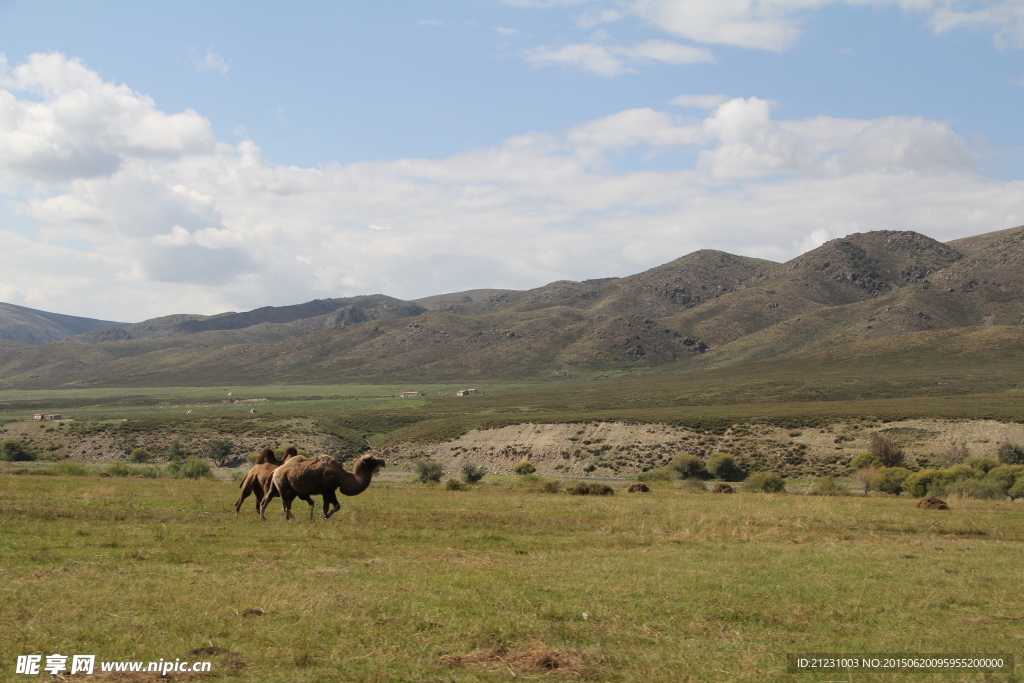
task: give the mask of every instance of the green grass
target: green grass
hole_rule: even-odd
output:
[[[598,681],[837,681],[836,674],[786,674],[787,652],[1020,653],[1024,626],[1019,561],[1024,541],[1024,506],[1007,502],[954,501],[952,512],[918,510],[908,498],[693,494],[661,486],[652,493],[593,497],[531,492],[506,483],[478,485],[466,492],[405,483],[376,483],[327,522],[283,521],[279,505],[272,504],[267,523],[258,522],[250,500],[239,518],[231,510],[238,488],[221,482],[65,477],[0,476],[0,564],[5,592],[0,609],[0,661],[12,668],[17,654],[88,653],[110,660],[188,657],[189,649],[214,645],[233,653],[214,657],[213,679],[247,681],[508,681],[513,672],[499,663],[453,666],[442,659],[484,648],[507,647],[509,662],[519,650],[550,648],[568,663],[579,662],[567,677]],[[1021,680],[949,674],[920,680]],[[876,675],[872,681],[906,681],[906,676]],[[264,616],[241,616],[246,609],[264,610]],[[227,660],[245,662],[246,669],[228,668]]]

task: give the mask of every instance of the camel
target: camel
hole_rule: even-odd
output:
[[[235,506],[237,516],[245,499],[251,494],[255,495],[258,512],[260,503],[269,487],[273,473],[278,467],[291,458],[297,456],[298,452],[295,447],[289,447],[280,461],[276,457],[273,450],[269,448],[264,449],[257,458],[254,465],[249,471],[240,485],[242,492]],[[311,505],[313,501],[308,501]]]
[[[264,519],[265,508],[274,497],[281,495],[286,519],[294,519],[291,510],[291,504],[296,496],[304,500],[310,505],[310,519],[313,520],[314,506],[310,496],[319,495],[323,497],[323,514],[325,521],[341,508],[336,495],[336,490],[347,496],[357,496],[369,486],[374,473],[386,463],[381,459],[368,454],[359,458],[353,472],[346,471],[338,460],[330,456],[322,455],[311,458],[296,456],[274,471],[269,488],[260,505],[260,516]]]

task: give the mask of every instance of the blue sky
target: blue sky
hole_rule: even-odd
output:
[[[0,2],[0,227],[8,251],[0,281],[0,300],[61,313],[130,321],[177,312],[209,313],[376,292],[407,298],[480,287],[527,288],[555,280],[631,274],[704,247],[783,261],[832,238],[873,229],[910,229],[944,240],[1024,224],[1024,50],[1024,2],[935,0],[642,0],[558,2],[378,2],[374,3]]]

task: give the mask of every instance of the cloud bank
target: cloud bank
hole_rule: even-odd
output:
[[[0,226],[6,252],[0,300],[36,308],[129,322],[175,312],[209,313],[376,292],[407,298],[480,287],[526,288],[557,280],[631,274],[705,247],[782,261],[833,237],[874,229],[907,229],[946,239],[1024,224],[1024,182],[985,179],[967,145],[946,123],[918,117],[775,119],[771,101],[683,92],[664,109],[636,108],[555,132],[528,132],[495,146],[439,159],[406,159],[304,168],[271,163],[252,140],[232,146],[214,139],[209,122],[196,112],[164,113],[147,96],[105,81],[77,60],[49,53],[0,70],[0,189],[12,214],[32,229]],[[618,170],[623,154],[658,159],[657,170]],[[699,118],[678,107],[704,107]]]

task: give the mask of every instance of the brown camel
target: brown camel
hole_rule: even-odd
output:
[[[310,505],[310,520],[313,518],[314,507],[310,496],[319,495],[323,498],[323,519],[328,519],[341,508],[336,495],[336,490],[347,496],[358,495],[369,486],[374,473],[386,464],[383,460],[368,454],[359,458],[353,472],[346,471],[337,459],[323,454],[312,458],[296,456],[274,471],[269,488],[260,505],[260,518],[264,519],[265,508],[274,497],[281,495],[286,519],[292,519],[291,504],[296,496],[304,500]]]
[[[237,516],[245,499],[251,494],[255,495],[258,512],[260,503],[269,487],[273,473],[279,466],[293,457],[297,456],[298,452],[295,447],[289,447],[280,461],[276,457],[274,451],[269,448],[264,449],[257,458],[254,465],[249,471],[240,485],[242,491],[235,507]]]

